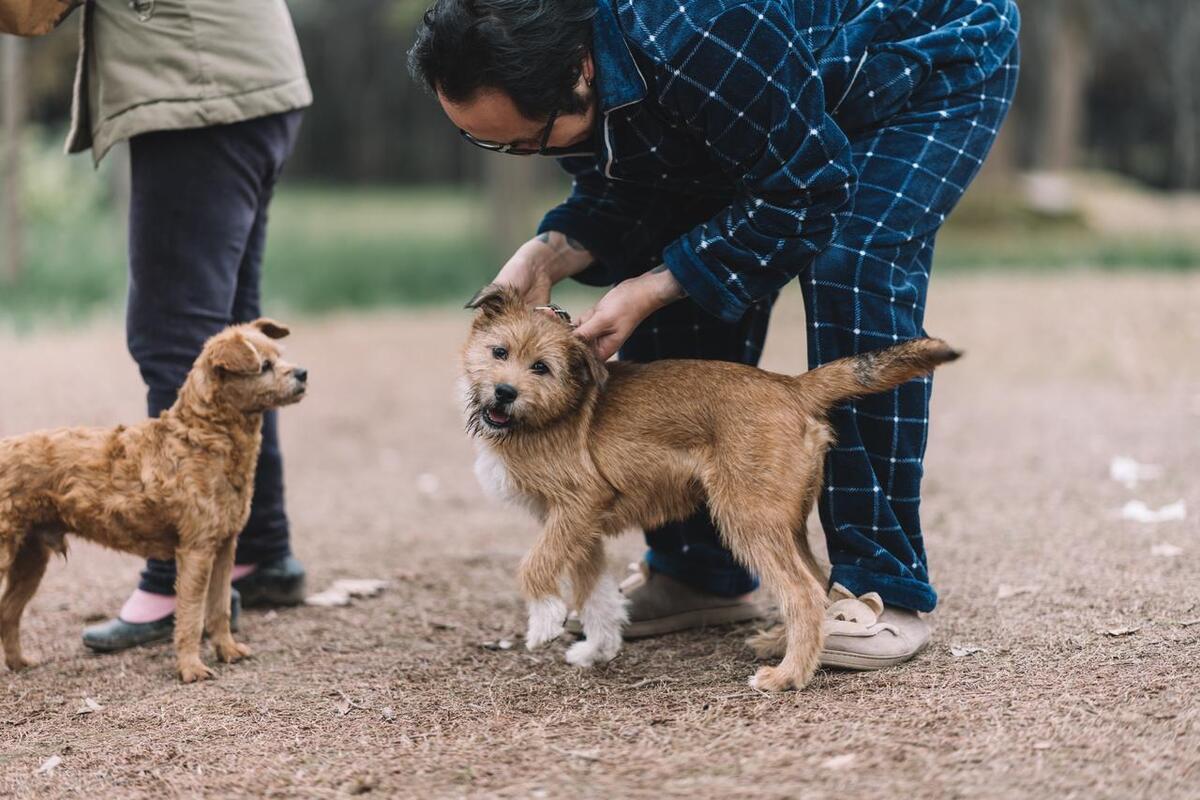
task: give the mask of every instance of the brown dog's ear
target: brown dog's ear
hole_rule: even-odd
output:
[[[251,324],[269,338],[274,339],[281,339],[286,337],[290,334],[290,330],[286,325],[269,318],[263,317],[256,320]]]
[[[484,317],[493,317],[504,311],[512,305],[519,302],[516,292],[510,288],[497,284],[489,284],[480,290],[465,304],[464,309],[476,309],[482,312]]]
[[[260,373],[262,365],[262,360],[260,355],[247,338],[239,333],[234,333],[220,339],[213,343],[209,356],[211,364],[218,369],[237,374],[249,375]]]
[[[575,358],[576,365],[585,384],[594,384],[599,389],[603,389],[608,377],[608,368],[596,355],[588,343],[580,339],[576,339]]]

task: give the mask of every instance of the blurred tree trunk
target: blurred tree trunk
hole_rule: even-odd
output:
[[[534,165],[530,159],[500,154],[488,154],[484,161],[489,223],[489,243],[493,256],[497,261],[497,269],[523,243],[532,237],[533,231],[530,226],[530,216],[535,184]]]
[[[1051,42],[1044,104],[1040,115],[1043,129],[1039,138],[1045,144],[1037,167],[1052,172],[1062,172],[1079,166],[1082,134],[1085,122],[1084,106],[1089,58],[1090,42],[1085,25],[1087,11],[1084,0],[1049,0],[1046,7],[1047,27],[1045,33]]]
[[[1174,117],[1171,160],[1177,188],[1186,190],[1200,188],[1200,113],[1197,98],[1197,82],[1200,78],[1200,4],[1195,0],[1176,5],[1179,12],[1169,27],[1170,31],[1168,61],[1169,79]]]
[[[0,278],[9,282],[15,282],[22,272],[24,248],[22,225],[20,177],[20,164],[24,111],[22,58],[23,42],[15,36],[0,36],[0,128],[2,135],[0,159],[0,231],[4,263]]]

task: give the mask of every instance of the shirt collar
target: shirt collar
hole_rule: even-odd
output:
[[[644,99],[647,93],[647,85],[635,61],[619,24],[612,4],[615,0],[598,0],[596,13],[593,18],[593,46],[592,55],[596,71],[596,81],[600,111],[606,113]]]

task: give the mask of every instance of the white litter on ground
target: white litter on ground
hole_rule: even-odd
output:
[[[1151,548],[1152,555],[1169,558],[1173,558],[1183,554],[1184,550],[1180,547],[1169,543],[1154,544]]]
[[[1111,459],[1109,473],[1111,479],[1123,484],[1127,489],[1135,489],[1138,483],[1153,480],[1161,476],[1163,472],[1162,467],[1158,465],[1140,463],[1131,458],[1123,456],[1116,456]]]
[[[1154,524],[1171,521],[1180,521],[1186,519],[1186,502],[1182,499],[1156,510],[1149,507],[1141,500],[1131,500],[1123,506],[1120,513],[1122,518],[1138,522]]]
[[[986,651],[981,647],[969,645],[964,645],[962,646],[951,646],[950,649],[951,655],[956,658],[959,658]]]
[[[386,587],[387,581],[379,579],[342,579],[334,582],[330,588],[320,593],[308,596],[305,601],[307,605],[323,607],[334,607],[350,605],[352,598],[363,598],[376,596]]]
[[[55,768],[59,766],[62,762],[62,758],[57,755],[48,758],[40,765],[35,774],[52,774]]]

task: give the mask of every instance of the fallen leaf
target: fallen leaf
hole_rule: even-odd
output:
[[[381,714],[384,721],[391,722],[396,719],[396,714],[393,708],[388,705],[381,710]]]
[[[485,649],[494,651],[501,650],[510,650],[513,646],[513,641],[506,639],[502,639],[494,641],[486,641],[480,644]]]
[[[1129,520],[1143,523],[1154,524],[1171,521],[1178,521],[1186,519],[1186,505],[1183,499],[1157,509],[1151,509],[1141,500],[1131,500],[1123,506],[1120,513],[1122,518]]]
[[[952,656],[957,658],[971,655],[975,653],[986,652],[982,647],[967,645],[960,646],[951,646],[950,651]]]
[[[856,759],[856,754],[844,754],[826,759],[821,766],[827,769],[840,769],[850,766]]]
[[[1142,464],[1131,458],[1120,456],[1116,456],[1111,459],[1109,473],[1111,479],[1123,484],[1128,489],[1135,489],[1138,483],[1156,479],[1162,475],[1162,469],[1159,465],[1147,464]]]
[[[57,768],[62,762],[62,757],[55,755],[46,759],[39,767],[34,774],[52,774],[55,768]]]
[[[331,588],[323,592],[309,596],[304,600],[307,605],[323,607],[329,607],[346,606],[350,604],[351,599],[349,594],[343,590],[335,588]]]
[[[1103,631],[1104,635],[1112,637],[1120,637],[1132,635],[1141,630],[1141,626],[1133,627],[1116,628]]]
[[[352,705],[348,698],[344,698],[336,704],[335,708],[339,717],[344,717],[350,712]]]
[[[339,589],[354,597],[363,598],[377,596],[386,586],[388,581],[380,579],[340,579],[333,584],[333,588]]]
[[[1034,750],[1047,750],[1052,748],[1052,743],[1048,741],[1037,741],[1032,746]]]
[[[1171,558],[1177,557],[1184,552],[1183,548],[1167,543],[1162,543],[1151,546],[1151,553],[1156,556]]]
[[[1005,599],[1020,595],[1036,593],[1040,587],[1033,585],[1012,586],[1007,584],[1002,584],[998,587],[997,594],[997,599]]]
[[[104,707],[91,697],[86,697],[83,706],[76,710],[76,715],[84,715],[93,713],[102,709]]]

